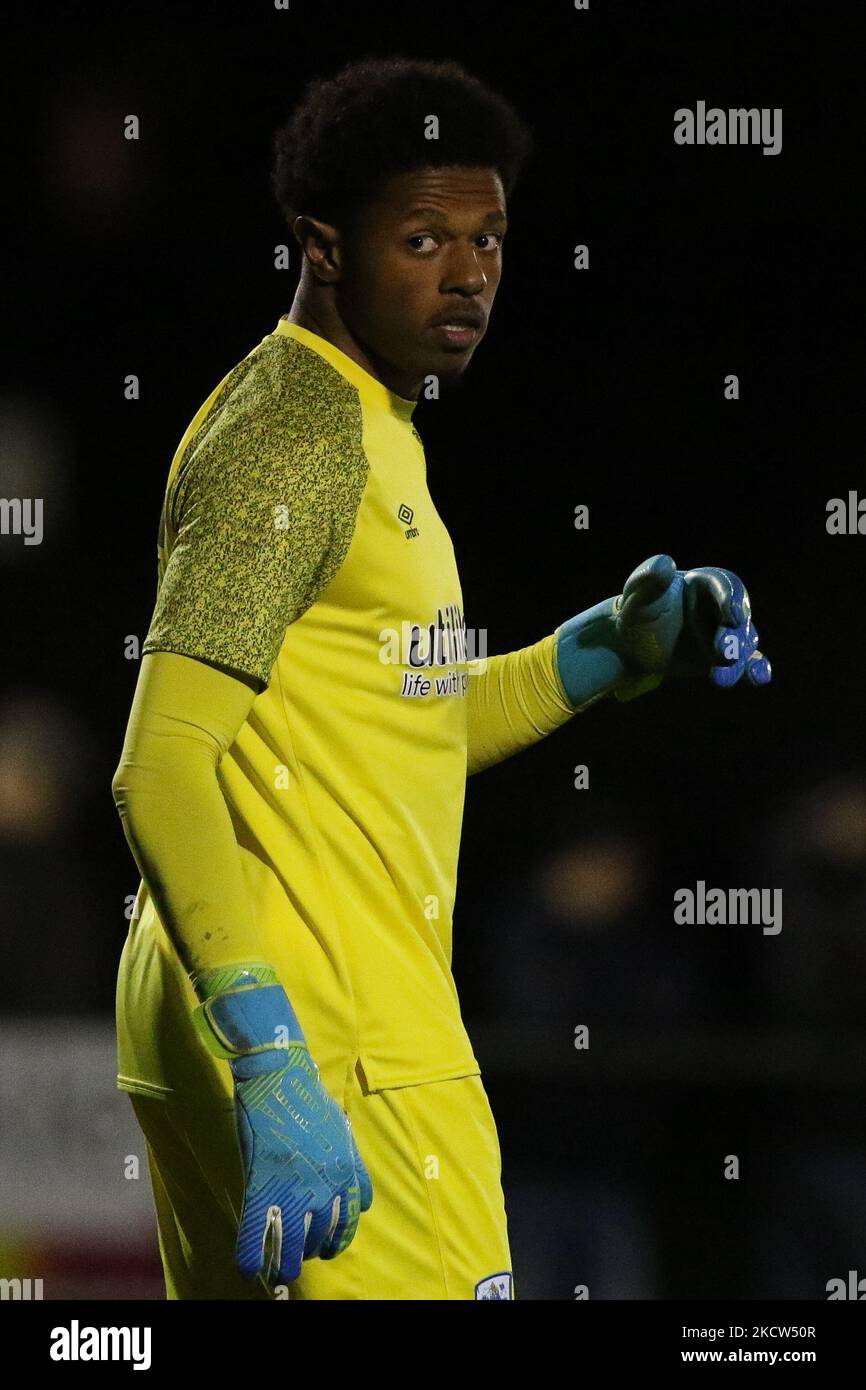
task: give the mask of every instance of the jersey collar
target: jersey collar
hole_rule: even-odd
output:
[[[365,402],[382,409],[406,422],[410,422],[417,402],[402,397],[391,391],[382,383],[330,341],[282,316],[279,320],[275,330],[276,334],[293,338],[320,354],[342,375],[354,385]]]

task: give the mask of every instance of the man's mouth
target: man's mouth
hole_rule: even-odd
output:
[[[455,320],[434,325],[434,331],[446,342],[461,347],[466,347],[472,344],[480,334],[480,326],[475,319],[456,318]]]

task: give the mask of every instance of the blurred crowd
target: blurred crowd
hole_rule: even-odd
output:
[[[521,869],[474,903],[465,918],[473,934],[471,1012],[491,1025],[484,1057],[505,1152],[515,1157],[505,1173],[516,1268],[524,1269],[523,1296],[561,1299],[586,1284],[592,1297],[824,1298],[826,1281],[861,1265],[866,1247],[866,1126],[863,1113],[863,1023],[866,1018],[866,774],[854,767],[818,779],[756,821],[728,862],[726,886],[782,888],[782,932],[764,936],[759,925],[675,925],[672,893],[680,884],[662,883],[664,825],[647,829],[625,803],[586,816],[586,826],[559,841],[528,875]],[[720,1177],[728,1151],[743,1163],[736,1191]],[[574,1052],[574,1029],[588,1027],[586,1052]],[[506,1073],[523,1054],[513,1081]]]

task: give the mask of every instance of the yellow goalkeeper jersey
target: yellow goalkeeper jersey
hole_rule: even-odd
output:
[[[194,417],[172,461],[160,526],[157,601],[143,652],[170,651],[224,665],[261,682],[248,718],[218,768],[266,958],[278,971],[327,1085],[339,1095],[349,1065],[359,1065],[370,1090],[472,1075],[480,1070],[462,1021],[451,968],[452,924],[466,775],[562,724],[573,713],[555,673],[554,636],[508,657],[472,659],[453,545],[428,491],[424,449],[411,421],[416,402],[397,396],[330,342],[284,318],[223,380]],[[195,993],[142,881],[117,977],[118,1086],[154,1096],[194,1091],[205,1057],[190,1022]],[[466,767],[474,720],[476,760]]]

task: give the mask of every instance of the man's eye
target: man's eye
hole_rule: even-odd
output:
[[[477,241],[492,241],[493,246],[481,246],[482,250],[493,250],[501,248],[504,238],[504,233],[484,233],[478,235]],[[416,234],[408,239],[408,244],[420,252],[430,248],[425,248],[418,243],[427,242],[436,244],[436,238],[431,234]]]

